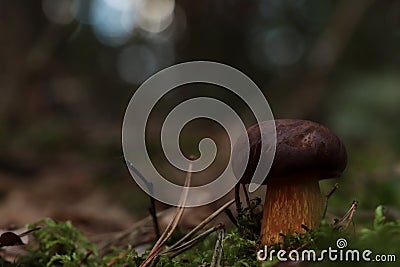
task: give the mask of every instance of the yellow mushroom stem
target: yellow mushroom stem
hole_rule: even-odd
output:
[[[277,242],[283,242],[281,234],[305,233],[305,229],[300,226],[303,224],[311,229],[315,229],[319,224],[322,216],[324,204],[317,179],[299,179],[283,182],[268,183],[265,201],[261,230],[261,240],[263,245],[269,246]]]

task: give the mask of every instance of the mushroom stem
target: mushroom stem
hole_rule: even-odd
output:
[[[311,229],[315,229],[319,224],[322,217],[323,209],[323,201],[319,186],[318,179],[299,179],[289,183],[277,182],[268,184],[267,189],[261,229],[261,239],[262,245],[270,245],[283,240],[279,233],[288,234],[306,232],[301,226],[303,224]]]

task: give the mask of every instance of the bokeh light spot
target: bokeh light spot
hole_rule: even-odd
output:
[[[43,0],[42,5],[43,11],[47,18],[53,22],[56,23],[65,25],[70,23],[72,22],[74,18],[72,14],[72,8],[73,4],[72,0],[60,0],[56,1],[52,0]]]

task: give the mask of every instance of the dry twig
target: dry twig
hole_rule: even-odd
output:
[[[220,223],[220,224],[217,225],[205,231],[187,242],[184,243],[178,246],[172,247],[168,249],[161,253],[162,254],[169,254],[170,252],[170,257],[172,258],[180,254],[194,246],[196,243],[206,237],[212,233],[216,231],[224,228],[224,225]]]
[[[226,229],[222,228],[218,230],[218,236],[215,247],[214,251],[210,265],[210,267],[214,267],[221,266],[221,262],[223,254],[223,243],[225,235],[225,230]]]
[[[350,208],[341,219],[337,220],[336,218],[334,225],[333,226],[334,229],[343,230],[347,229],[350,223],[351,222],[356,209],[359,202],[358,200],[353,200],[352,204]]]
[[[176,247],[181,244],[186,240],[192,236],[197,232],[200,230],[212,220],[216,217],[227,208],[236,200],[232,199],[226,203],[213,213],[205,219],[193,229],[182,238],[169,248],[173,248]]]
[[[192,172],[191,173],[192,168],[192,164],[190,163],[186,177],[184,187],[179,204],[176,210],[176,212],[172,219],[166,228],[161,236],[153,247],[148,256],[140,266],[141,267],[146,267],[149,263],[153,261],[160,252],[162,248],[165,244],[176,228],[179,222],[182,217],[186,202],[187,198],[188,190],[190,185]]]
[[[335,184],[327,195],[325,196],[326,198],[324,210],[322,218],[323,220],[326,216],[327,209],[328,205],[328,202],[330,198],[333,194],[338,188],[339,187],[338,183],[335,183]]]

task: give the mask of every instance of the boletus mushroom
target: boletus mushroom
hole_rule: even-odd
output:
[[[324,202],[320,191],[319,180],[339,177],[345,169],[347,162],[347,154],[344,146],[337,136],[324,126],[314,122],[302,120],[286,120],[275,120],[276,134],[277,141],[275,155],[270,171],[262,183],[267,185],[261,231],[261,237],[262,245],[269,245],[281,241],[281,234],[289,234],[305,232],[302,225],[314,230],[319,224],[323,214]],[[240,137],[234,147],[232,165],[235,175],[235,162],[243,162],[245,156],[241,155],[246,143],[244,138],[249,138],[250,149],[248,163],[242,176],[238,178],[241,183],[247,184],[251,181],[261,154],[261,144],[260,126],[264,129],[275,126],[270,120],[259,124],[254,125],[247,129],[247,135]]]

